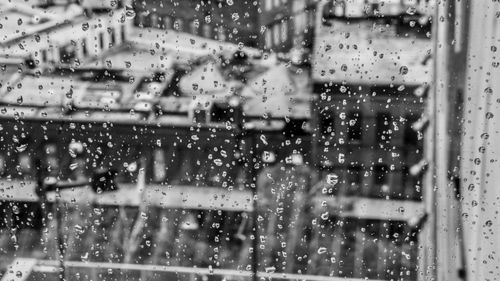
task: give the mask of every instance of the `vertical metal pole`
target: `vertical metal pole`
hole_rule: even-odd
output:
[[[256,174],[252,164],[250,155],[254,154],[247,150],[253,148],[256,141],[256,136],[253,132],[243,131],[242,129],[241,135],[247,137],[242,139],[246,139],[245,148],[244,147],[245,155],[244,155],[247,166],[247,172],[245,173],[247,177],[250,176],[250,186],[252,190],[253,199],[252,226],[253,227],[252,231],[253,235],[252,246],[252,269],[253,273],[252,280],[254,281],[258,281],[258,275],[257,277],[258,269],[259,247],[258,214],[258,203],[256,199],[258,198],[257,193]]]
[[[258,208],[257,200],[255,200],[255,198],[259,198],[257,196],[257,187],[258,186],[254,185],[253,190],[253,198],[254,196],[253,207],[253,212],[252,216],[253,226],[253,232],[254,238],[252,242],[252,246],[253,250],[252,255],[252,262],[253,276],[252,280],[254,281],[258,281],[258,275],[257,277],[258,269],[258,249],[259,245],[258,234],[259,236],[258,227],[258,211],[257,206]]]
[[[64,281],[66,280],[65,275],[65,266],[64,261],[65,251],[64,236],[62,228],[62,215],[60,207],[60,190],[58,189],[55,191],[57,192],[55,202],[56,229],[57,233],[57,246],[58,250],[59,270],[59,279],[60,281]]]

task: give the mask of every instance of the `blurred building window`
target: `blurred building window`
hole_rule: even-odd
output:
[[[121,25],[120,27],[121,41],[121,42],[125,42],[127,40],[126,35],[126,29],[125,25]]]
[[[401,182],[402,186],[404,187],[402,192],[405,197],[405,199],[414,200],[418,200],[422,199],[421,196],[421,183],[423,175],[424,174],[420,173],[417,175],[413,175],[410,173],[410,169],[409,167],[405,165],[402,169],[402,173]]]
[[[203,27],[203,37],[207,38],[211,38],[212,36],[212,28],[210,24],[204,24]]]
[[[387,180],[388,169],[387,165],[383,164],[378,164],[374,166],[374,182],[376,185],[380,185],[387,184],[388,181]]]
[[[198,19],[194,19],[190,24],[190,30],[191,34],[196,35],[200,34],[199,33],[199,21]]]
[[[59,55],[60,61],[61,63],[65,63],[67,64],[72,62],[76,57],[76,48],[72,44],[68,44],[59,48]]]
[[[348,169],[347,170],[347,195],[362,195],[360,194],[360,190],[362,183],[363,175],[362,171],[362,167],[359,165],[349,165]]]
[[[392,133],[390,127],[392,121],[392,117],[389,113],[386,112],[382,113],[377,113],[376,118],[376,127],[377,141],[381,143],[385,142],[386,143],[390,142],[391,134]]]
[[[41,55],[41,61],[45,63],[46,61],[47,63],[47,50],[43,49],[40,51]]]
[[[288,39],[288,20],[283,20],[281,23],[281,40],[282,42],[286,42]]]
[[[163,149],[155,149],[153,153],[153,181],[156,182],[160,182],[164,181],[167,175],[167,165],[166,160],[165,153]]]
[[[195,179],[195,173],[197,169],[197,165],[196,160],[197,151],[190,150],[182,147],[180,154],[181,155],[180,159],[180,163],[179,167],[180,167],[178,175],[176,175],[176,179],[180,180],[180,184],[191,184]]]
[[[273,7],[280,7],[280,0],[273,0]]]
[[[346,16],[346,3],[342,0],[340,1],[334,1],[333,13],[335,17],[342,17]]]
[[[374,175],[374,188],[369,191],[369,195],[375,197],[381,197],[389,191],[388,183],[389,181],[389,175],[388,177],[389,170],[388,166],[384,164],[376,164],[373,169]]]
[[[184,29],[184,23],[183,19],[179,19],[181,18],[174,20],[174,29],[180,32],[182,32]]]
[[[87,57],[88,55],[87,38],[83,38],[81,43],[82,53],[84,57]],[[45,55],[46,57],[46,54]]]
[[[0,177],[3,177],[5,175],[7,166],[7,158],[4,153],[0,153]]]
[[[217,34],[218,40],[225,41],[226,39],[226,31],[224,27],[225,26],[219,26],[217,29]]]
[[[342,262],[339,266],[339,276],[344,277],[350,276],[353,274],[350,270],[354,269],[355,259],[356,248],[361,246],[361,244],[356,242],[356,238],[357,222],[353,219],[343,219],[344,221],[342,231],[344,238],[344,240],[340,248],[340,255]]]
[[[350,141],[360,141],[362,138],[362,113],[359,111],[348,112],[348,137]]]
[[[48,143],[44,145],[44,163],[47,170],[46,172],[48,172],[49,176],[58,176],[60,171],[60,159],[58,152],[58,148],[56,143]]]
[[[141,12],[137,14],[135,18],[135,22],[134,22],[136,26],[141,27],[145,27],[145,23],[146,15],[144,12]]]
[[[268,11],[272,9],[272,1],[274,0],[264,0],[265,2],[265,10],[266,10]]]
[[[333,115],[329,112],[323,112],[320,116],[320,128],[322,136],[327,137],[334,136],[335,122]]]
[[[275,23],[272,27],[273,33],[273,45],[277,46],[278,45],[280,44],[280,30],[279,23]]]
[[[82,142],[72,140],[68,146],[68,152],[71,157],[69,168],[70,170],[70,178],[74,180],[79,180],[84,179],[88,176],[87,173],[87,162],[89,160],[85,155],[85,147]]]
[[[110,47],[112,46],[113,48],[116,44],[116,35],[115,28],[113,27],[109,28],[108,30],[110,41]]]
[[[315,22],[314,23],[315,19],[315,15],[314,11],[310,12],[306,12],[307,16],[307,24],[309,27],[313,27]]]
[[[166,15],[163,18],[163,28],[166,29],[172,29],[172,18],[170,16]]]
[[[149,15],[149,19],[150,21],[151,27],[155,28],[159,28],[160,27],[159,25],[159,21],[158,14],[153,12]]]
[[[295,23],[294,30],[295,34],[297,35],[304,31],[304,30],[306,27],[306,13],[304,12],[300,12],[294,16],[294,25]]]
[[[270,48],[272,47],[272,33],[271,29],[267,28],[265,31],[265,47],[269,49]]]
[[[98,36],[99,44],[99,46],[101,50],[104,50],[105,45],[104,44],[104,33],[102,32],[100,32]]]
[[[409,145],[416,146],[419,144],[418,134],[419,133],[412,128],[413,124],[417,122],[419,119],[419,117],[414,115],[410,115],[406,117],[406,121],[404,129],[404,141],[405,145]]]
[[[25,152],[21,152],[18,156],[18,167],[17,165],[18,174],[24,179],[30,179],[32,175],[32,159],[29,153]]]

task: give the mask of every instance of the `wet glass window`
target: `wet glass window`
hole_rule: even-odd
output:
[[[0,280],[40,280],[221,281],[305,280],[309,281],[364,280],[498,280],[498,239],[500,134],[498,120],[500,113],[498,45],[500,3],[496,1],[376,0],[365,1],[329,0],[167,0],[29,0],[0,2]]]

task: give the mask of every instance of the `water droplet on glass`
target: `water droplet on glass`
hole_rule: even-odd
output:
[[[28,144],[22,144],[17,147],[16,146],[16,150],[19,152],[22,152],[26,150],[28,146]]]
[[[327,212],[323,213],[322,213],[320,217],[321,217],[322,220],[328,220],[329,218],[329,213]]]
[[[267,139],[265,135],[261,135],[260,137],[260,141],[261,140],[263,144],[268,145]]]
[[[408,254],[404,252],[402,252],[402,253],[405,258],[405,259],[410,260],[411,258],[410,254]]]
[[[406,12],[408,15],[415,15],[417,11],[418,10],[414,7],[409,7]]]
[[[323,254],[327,252],[327,251],[326,247],[320,247],[317,252],[319,254]]]
[[[76,233],[81,234],[85,231],[84,230],[83,227],[77,224],[74,226],[74,228],[76,232]]]
[[[136,14],[133,8],[129,6],[126,6],[126,10],[125,14],[127,18],[131,19],[135,17],[136,15]]]
[[[328,174],[326,180],[329,185],[336,185],[338,182],[338,175],[334,174]]]
[[[345,162],[345,155],[342,153],[341,152],[338,156],[338,161],[341,165],[342,164]]]
[[[408,67],[406,66],[401,66],[399,70],[399,73],[402,75],[406,75],[408,72]]]
[[[71,169],[69,170],[74,170],[78,167],[78,163],[74,163],[70,164],[69,168]]]
[[[276,268],[273,266],[269,267],[266,267],[265,269],[266,273],[272,273],[276,271]]]
[[[20,213],[20,210],[18,206],[16,205],[15,204],[12,208],[13,213],[17,215]]]

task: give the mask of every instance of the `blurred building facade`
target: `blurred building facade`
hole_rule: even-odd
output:
[[[1,203],[2,271],[15,255],[49,260],[57,258],[56,228],[70,229],[65,238],[69,246],[64,258],[71,261],[153,264],[177,266],[252,270],[252,261],[249,257],[253,246],[251,229],[252,193],[264,153],[273,149],[277,163],[286,163],[292,154],[300,154],[301,163],[309,162],[310,135],[302,129],[310,111],[309,95],[304,90],[308,85],[307,75],[287,68],[274,58],[257,58],[240,50],[234,43],[228,50],[218,48],[201,50],[177,49],[183,44],[172,44],[153,49],[147,44],[137,44],[139,40],[128,26],[134,15],[127,15],[126,7],[104,13],[98,8],[89,13],[77,6],[25,7],[21,4],[0,8],[11,17],[27,14],[34,17],[54,11],[50,27],[11,38],[7,28],[2,36],[6,38],[5,51],[9,58],[2,58],[0,99],[1,115],[0,185],[8,191],[2,193]],[[52,194],[47,195],[45,210],[40,207],[38,190],[43,179],[50,178],[62,182],[89,181],[95,169],[114,169],[120,190],[115,193],[94,195],[87,187],[62,192],[59,206]],[[58,12],[64,12],[71,7],[77,11],[63,24],[54,19]],[[57,223],[53,216],[59,212],[63,216]],[[123,30],[127,33],[117,39],[117,30]],[[142,194],[137,190],[139,185],[149,190]],[[52,48],[46,59],[43,54],[47,48]],[[70,52],[60,47],[72,45]],[[5,241],[9,235],[17,238]],[[282,80],[273,80],[278,75]]]
[[[318,3],[314,47],[311,56],[311,66],[314,100],[311,124],[314,128],[313,141],[313,160],[326,187],[323,192],[338,198],[337,209],[329,209],[332,223],[325,239],[319,240],[333,252],[336,260],[342,261],[336,268],[336,275],[380,279],[417,280],[418,239],[412,222],[425,215],[422,200],[423,172],[425,166],[422,124],[426,96],[431,80],[432,67],[429,60],[432,47],[430,39],[430,24],[433,10],[432,3],[421,1],[406,3],[399,1],[380,3],[366,3],[362,1],[325,1]],[[364,204],[372,211],[362,212],[356,210],[356,204]],[[398,209],[400,216],[391,216]],[[378,206],[374,210],[368,206]]]
[[[168,2],[151,0],[142,2],[133,1],[136,16],[134,24],[138,27],[178,31],[200,37],[235,43],[242,43],[247,46],[261,48],[272,51],[287,53],[294,47],[303,52],[303,49],[310,50],[313,40],[316,1],[309,0],[299,1],[286,1],[276,0],[235,2],[231,1],[190,1]]]
[[[307,0],[292,1],[272,0],[265,0],[260,2],[260,14],[259,18],[261,29],[261,45],[264,49],[276,52],[288,52],[293,49],[307,53],[311,50],[314,36],[314,27],[316,15],[316,5],[317,1]]]
[[[50,6],[46,8],[20,3],[12,4],[6,3],[1,7],[6,15],[19,18],[17,25],[23,29],[23,33],[15,32],[15,27],[6,27],[6,31],[2,33],[2,41],[0,45],[3,59],[26,61],[24,67],[34,69],[52,68],[60,65],[77,66],[97,60],[98,56],[104,52],[116,50],[120,46],[124,46],[129,32],[129,27],[125,18],[124,9],[119,9],[111,16],[107,13],[102,13],[101,9],[93,10],[94,7],[84,7],[73,3]]]
[[[134,24],[139,27],[178,31],[188,33],[195,36],[229,42],[237,44],[242,43],[247,46],[254,47],[258,47],[258,34],[259,28],[258,24],[259,6],[257,1],[218,1],[193,0],[185,1],[163,1],[150,0],[146,1],[133,1],[133,5],[136,15]]]

